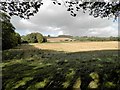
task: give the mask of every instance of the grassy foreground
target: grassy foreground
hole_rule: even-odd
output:
[[[93,51],[82,52],[78,52],[68,53],[55,51],[49,50],[42,50],[35,48],[31,48],[33,49],[13,49],[5,51],[3,51],[2,75],[2,79],[3,90],[37,90],[43,88],[49,90],[53,90],[53,88],[58,89],[65,89],[69,90],[76,89],[86,90],[91,89],[98,90],[112,90],[110,89],[116,90],[120,90],[120,56],[117,55],[120,51],[114,50]],[[32,47],[32,44],[31,46],[28,47]]]

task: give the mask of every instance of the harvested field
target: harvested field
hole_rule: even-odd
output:
[[[54,50],[58,51],[73,52],[87,51],[102,50],[117,50],[118,48],[118,42],[116,41],[111,41],[109,42],[76,42],[62,43],[47,43],[37,44],[39,43],[35,44],[31,44],[31,45],[35,45],[33,46],[40,49]]]

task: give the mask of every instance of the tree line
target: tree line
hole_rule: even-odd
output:
[[[56,37],[55,38],[69,38],[74,40],[72,41],[120,41],[120,36],[116,36],[104,37],[90,36],[79,36],[65,35],[59,35]],[[52,36],[48,35],[48,38],[51,38],[49,37],[53,38]]]
[[[2,26],[2,50],[4,50],[9,49],[21,44],[22,43],[40,43],[48,41],[47,40],[42,34],[38,33],[32,33],[25,36],[23,36],[21,37],[19,33],[15,32],[15,28],[11,22],[10,21],[11,17],[4,13],[0,12],[0,23]]]
[[[15,28],[10,21],[11,17],[10,18],[7,14],[3,13],[0,13],[0,23],[2,26],[2,50],[3,50],[15,47],[16,46],[21,43],[21,38],[19,34],[15,32]]]
[[[81,37],[77,36],[76,37],[72,37],[72,39],[75,39],[77,41],[120,41],[120,37],[119,36],[117,37],[109,36],[111,37],[96,37],[92,36],[92,37],[85,36]]]

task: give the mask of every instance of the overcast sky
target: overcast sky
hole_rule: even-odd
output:
[[[43,33],[41,34],[48,36],[46,35],[56,36],[65,34],[66,35],[83,36],[117,36],[118,34],[118,22],[113,22],[113,19],[108,20],[108,18],[104,19],[98,18],[94,18],[93,16],[89,16],[88,13],[83,13],[81,9],[77,15],[77,17],[72,17],[70,14],[62,4],[62,6],[51,4],[53,3],[49,1],[51,0],[44,0],[44,5],[42,5],[38,13],[33,16],[29,18],[31,19],[22,19],[16,16],[12,17],[12,22],[16,29],[16,32],[20,33],[20,35],[24,35],[28,34],[32,32],[38,32]]]

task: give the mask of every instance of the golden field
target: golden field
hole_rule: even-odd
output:
[[[74,42],[60,43],[44,43],[38,44],[40,43],[33,44],[29,44],[32,45],[36,48],[47,50],[54,50],[59,51],[72,52],[76,52],[87,51],[102,50],[115,50],[119,49],[119,45],[117,44],[120,42],[114,41],[107,41],[109,42],[105,41],[107,42],[103,41],[105,42]],[[27,49],[29,47],[23,47]]]

